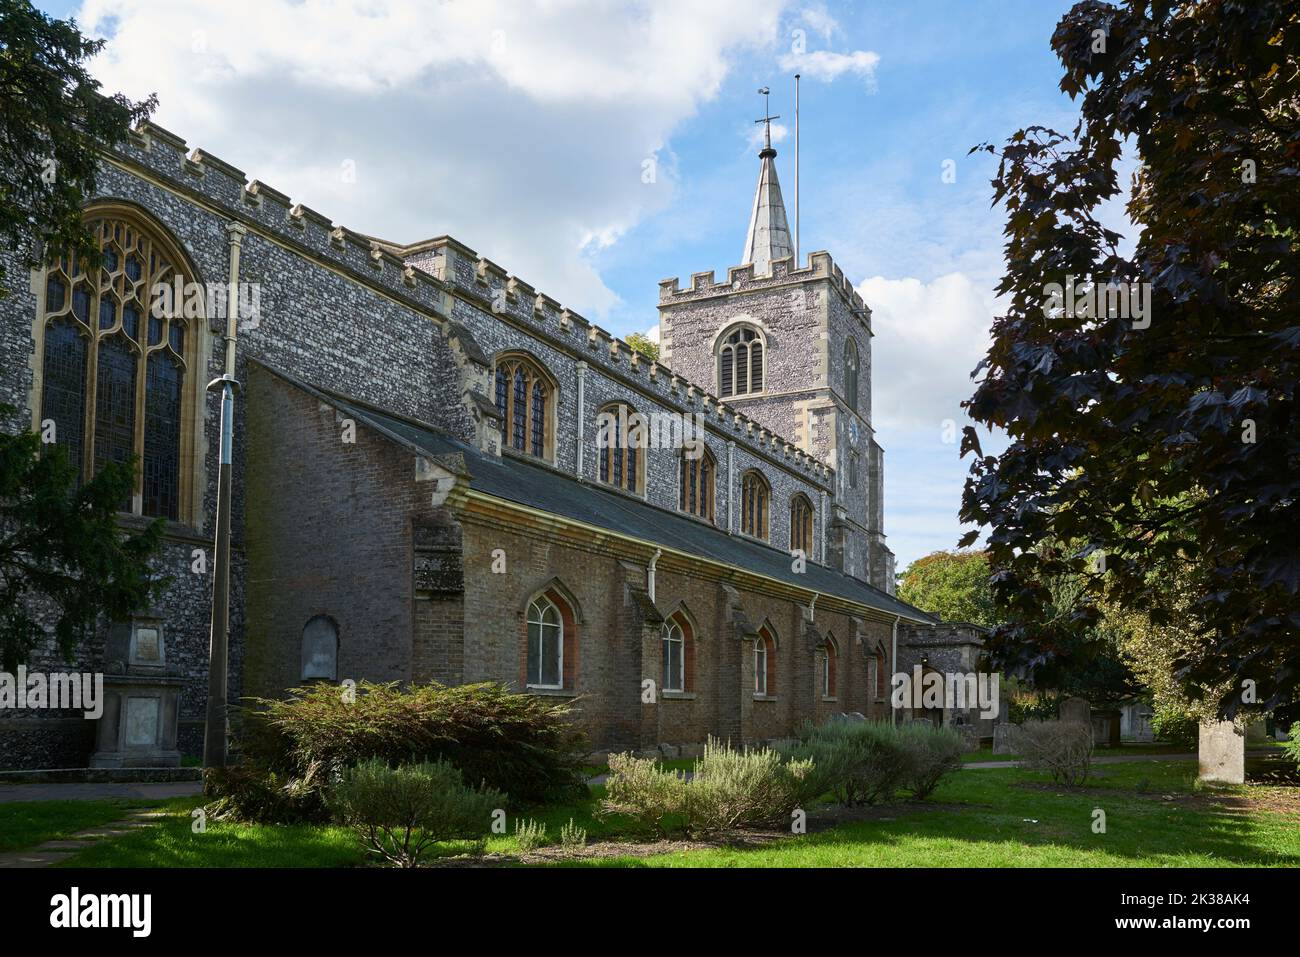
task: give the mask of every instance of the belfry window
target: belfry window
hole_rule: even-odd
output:
[[[858,404],[858,380],[859,360],[857,347],[855,341],[850,338],[845,340],[844,349],[844,395],[845,401],[849,408],[856,411]]]
[[[124,512],[180,520],[188,504],[182,465],[194,439],[185,434],[185,423],[193,420],[192,380],[201,318],[191,316],[178,299],[156,295],[159,289],[184,289],[193,280],[178,257],[160,238],[133,218],[100,215],[87,223],[102,253],[98,268],[66,252],[47,266],[38,335],[41,349],[40,420],[53,422],[56,443],[64,448],[82,481],[98,472],[107,462],[135,463],[135,477],[129,498],[120,505]]]
[[[760,393],[763,389],[765,370],[765,350],[763,337],[755,328],[745,325],[737,328],[723,339],[718,352],[718,395],[723,398]]]

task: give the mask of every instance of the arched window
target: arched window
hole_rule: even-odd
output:
[[[742,325],[722,338],[718,353],[718,395],[722,398],[760,393],[763,389],[765,368],[765,349],[763,335],[752,326]]]
[[[797,550],[802,551],[805,558],[811,557],[813,548],[813,508],[808,498],[802,494],[797,494],[791,499],[790,518],[790,548],[792,553]]]
[[[886,662],[883,652],[877,652],[875,656],[875,694],[876,698],[881,699],[885,697],[887,685]]]
[[[761,696],[774,696],[776,692],[776,641],[765,625],[759,632],[754,644],[754,694]]]
[[[859,360],[857,347],[855,341],[851,338],[847,338],[844,344],[844,395],[845,401],[849,408],[856,411],[858,406],[858,380]]]
[[[860,457],[859,453],[852,450],[849,454],[849,467],[848,474],[850,487],[857,489],[859,482]]]
[[[714,520],[714,487],[716,472],[716,461],[707,448],[703,448],[700,455],[693,458],[688,454],[689,450],[684,450],[681,457],[680,482],[680,509],[710,521]]]
[[[306,680],[324,679],[331,681],[337,680],[338,637],[337,624],[327,616],[319,615],[309,620],[303,628],[301,654],[301,679]]]
[[[599,481],[637,494],[642,491],[641,475],[644,468],[644,450],[647,443],[646,429],[642,416],[625,403],[612,403],[602,408],[597,417],[597,443],[599,450]]]
[[[664,625],[663,636],[663,690],[670,692],[688,692],[694,689],[695,638],[693,628],[687,617],[679,612],[671,616]]]
[[[765,540],[768,540],[770,487],[761,473],[752,470],[745,473],[742,480],[741,527],[743,533]]]
[[[540,596],[528,605],[527,686],[536,688],[557,689],[563,687],[564,665],[564,624],[562,615],[554,603],[545,596]]]
[[[502,416],[503,440],[507,447],[541,458],[552,457],[551,429],[554,395],[554,387],[549,379],[532,360],[521,356],[506,356],[498,359],[495,374],[496,405]]]
[[[181,466],[193,456],[194,384],[200,336],[206,310],[206,291],[197,285],[178,248],[134,215],[117,209],[90,212],[87,222],[103,256],[98,269],[66,252],[52,261],[45,272],[43,308],[38,320],[40,384],[39,421],[52,420],[57,444],[63,446],[83,479],[96,473],[106,462],[136,462],[135,480],[129,501],[121,503],[124,512],[189,521],[191,472]]]
[[[821,685],[823,697],[832,698],[837,696],[837,649],[833,639],[829,638],[821,646]]]

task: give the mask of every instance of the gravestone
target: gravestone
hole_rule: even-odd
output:
[[[1059,708],[1060,721],[1087,724],[1091,724],[1091,710],[1089,702],[1085,699],[1074,697],[1063,700]]]
[[[1211,721],[1200,724],[1198,741],[1199,775],[1200,780],[1240,784],[1245,783],[1245,734],[1231,721]]]
[[[993,754],[1016,754],[1017,737],[1020,729],[1018,725],[1004,722],[994,725]]]

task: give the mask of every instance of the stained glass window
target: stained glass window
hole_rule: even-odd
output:
[[[146,402],[143,467],[144,511],[146,515],[177,519],[179,507],[178,488],[183,370],[173,355],[160,351],[150,357],[147,367]]]
[[[96,269],[68,254],[54,259],[47,268],[44,310],[41,320],[42,374],[40,418],[55,420],[57,442],[65,446],[82,479],[108,462],[136,463],[135,484],[122,509],[179,520],[182,514],[182,462],[187,438],[182,434],[190,340],[179,308],[154,309],[153,289],[189,280],[150,233],[113,217],[93,219],[89,229],[99,240],[101,259]]]
[[[548,381],[532,363],[522,358],[511,357],[498,362],[495,378],[496,404],[502,418],[503,437],[507,446],[543,458],[547,456],[547,424],[549,420],[552,389]]]

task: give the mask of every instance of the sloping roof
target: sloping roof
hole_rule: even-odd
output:
[[[470,488],[490,496],[666,548],[729,565],[798,587],[844,599],[885,613],[928,624],[934,620],[930,615],[854,577],[809,561],[803,574],[793,572],[789,554],[679,514],[514,456],[497,457],[422,424],[311,385],[263,364],[274,375],[308,392],[389,437],[440,459],[459,458],[468,474]]]

